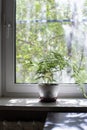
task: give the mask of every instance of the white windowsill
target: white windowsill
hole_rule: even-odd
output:
[[[57,99],[57,101],[52,103],[42,103],[41,104],[40,99],[36,98],[0,98],[0,110],[21,110],[36,111],[60,111],[58,112],[67,111],[79,111],[79,112],[81,111],[86,112],[87,110],[87,99],[69,99],[71,98],[67,99],[69,98],[65,99]]]

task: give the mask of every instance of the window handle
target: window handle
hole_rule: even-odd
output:
[[[6,29],[6,37],[9,38],[10,34],[10,29],[11,31],[12,25],[11,24],[7,24]]]

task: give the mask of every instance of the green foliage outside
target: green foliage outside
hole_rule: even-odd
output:
[[[65,57],[68,57],[71,64],[71,68],[67,68],[66,70],[67,76],[68,74],[71,79],[71,81],[66,81],[69,83],[77,82],[78,83],[87,82],[87,77],[86,62],[87,58],[84,54],[84,47],[80,48],[76,41],[70,42],[72,43],[70,51],[69,49],[66,40],[65,36],[65,32],[63,26],[73,26],[73,23],[67,22],[61,23],[63,22],[56,22],[56,20],[69,19],[73,18],[72,17],[72,13],[70,9],[70,5],[67,3],[68,4],[63,4],[62,5],[60,1],[60,6],[58,6],[58,3],[53,0],[16,0],[16,82],[19,83],[37,83],[41,81],[37,79],[36,78],[37,62],[44,58],[45,56],[49,61],[48,55],[50,58],[50,52],[53,51],[53,52],[57,51],[57,52]],[[85,30],[86,26],[82,28]],[[74,76],[75,82],[73,79]],[[85,17],[86,13],[84,13]],[[52,65],[54,65],[53,62]],[[70,69],[73,68],[73,70]],[[85,4],[86,6],[86,1]],[[48,20],[47,22],[45,21]],[[77,75],[79,74],[80,76]]]

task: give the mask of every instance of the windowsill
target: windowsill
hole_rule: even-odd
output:
[[[57,101],[53,103],[42,103],[41,104],[40,99],[36,98],[0,98],[0,110],[18,110],[33,111],[43,111],[50,112],[48,111],[57,112],[81,112],[79,111],[83,112],[87,112],[87,99],[76,99],[78,98],[74,99],[75,98],[71,99],[57,99]]]

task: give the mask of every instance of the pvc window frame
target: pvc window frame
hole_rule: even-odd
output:
[[[39,96],[38,91],[38,84],[16,84],[14,80],[15,62],[14,57],[15,51],[15,39],[14,41],[15,35],[15,22],[16,4],[16,0],[3,0],[3,15],[2,19],[3,23],[2,28],[3,32],[2,30],[2,72],[2,87],[3,85],[2,91],[4,96],[12,96],[12,97],[16,96],[21,97],[19,96],[26,97],[34,97],[34,98]],[[59,85],[59,97],[66,97],[70,98],[75,97],[82,97],[81,91],[77,88],[75,84],[63,84]]]

